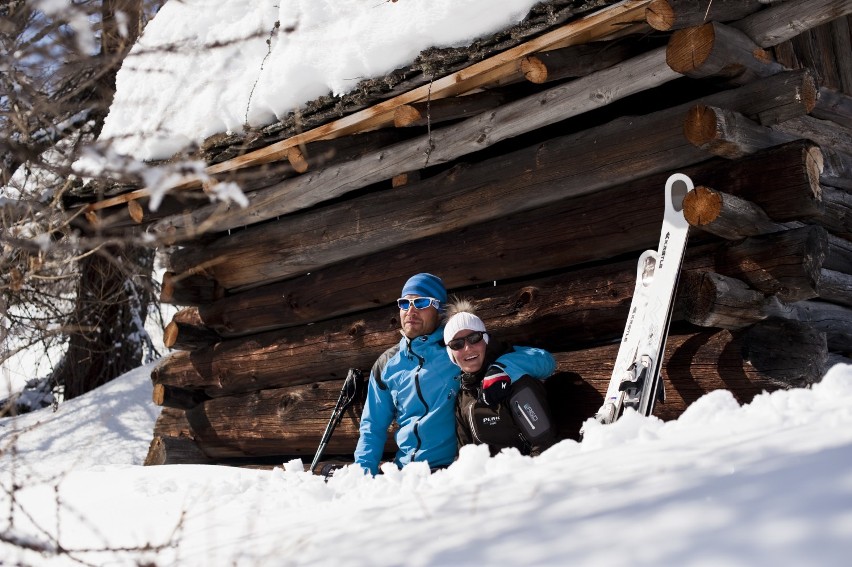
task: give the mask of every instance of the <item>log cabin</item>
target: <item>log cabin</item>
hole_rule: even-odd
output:
[[[441,276],[452,294],[474,299],[490,331],[509,341],[550,349],[559,366],[546,385],[561,437],[573,440],[603,400],[629,308],[639,254],[658,245],[665,179],[673,172],[688,174],[697,187],[682,204],[691,227],[662,372],[667,398],[653,413],[662,420],[674,419],[704,393],[725,388],[744,404],[763,391],[812,385],[835,362],[850,362],[852,335],[852,0],[566,0],[540,2],[522,23],[463,49],[426,50],[408,67],[363,83],[355,93],[311,101],[297,113],[255,131],[212,135],[197,153],[217,181],[238,183],[250,199],[246,208],[208,204],[199,183],[188,182],[152,212],[145,186],[122,187],[97,199],[81,194],[75,203],[102,232],[137,227],[157,235],[168,261],[160,300],[181,307],[164,331],[164,343],[172,350],[152,372],[153,401],[163,409],[155,426],[146,465],[192,463],[267,466],[314,455],[350,367],[368,371],[375,359],[398,339],[400,323],[394,301],[408,276],[424,270]],[[324,451],[327,459],[351,463],[362,405],[350,406]],[[462,248],[468,252],[463,261],[446,251]]]

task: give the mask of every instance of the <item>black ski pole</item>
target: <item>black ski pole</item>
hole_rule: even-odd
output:
[[[319,461],[334,430],[342,418],[344,412],[355,399],[358,391],[358,385],[362,379],[362,374],[360,370],[356,368],[350,368],[341,390],[340,395],[322,437],[317,451],[310,467],[311,473]]]

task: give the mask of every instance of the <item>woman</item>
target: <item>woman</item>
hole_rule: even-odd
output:
[[[524,454],[536,456],[553,444],[556,440],[542,381],[554,372],[556,365],[552,355],[545,350],[528,347],[504,347],[491,339],[482,320],[476,315],[470,302],[463,300],[447,306],[448,319],[444,329],[444,340],[450,360],[461,369],[460,380],[461,384],[456,409],[456,427],[459,446],[470,443],[488,445],[493,456],[505,447],[514,447]],[[512,351],[527,354],[538,363],[530,366],[536,369],[513,382],[496,360],[501,354]]]

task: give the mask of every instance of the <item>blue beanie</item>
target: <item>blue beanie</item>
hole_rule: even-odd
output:
[[[430,297],[439,300],[442,306],[447,303],[447,292],[441,279],[429,273],[420,273],[411,277],[405,284],[402,289],[401,296],[409,295],[415,295],[425,297]]]

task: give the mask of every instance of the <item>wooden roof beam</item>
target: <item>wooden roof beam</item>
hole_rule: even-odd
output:
[[[757,12],[730,25],[746,33],[759,46],[765,48],[774,46],[798,36],[803,32],[852,13],[852,0],[790,0]]]
[[[740,19],[766,7],[765,3],[755,0],[653,0],[647,7],[646,19],[649,25],[654,29],[661,31],[669,31],[702,25],[710,21],[725,22]]]

